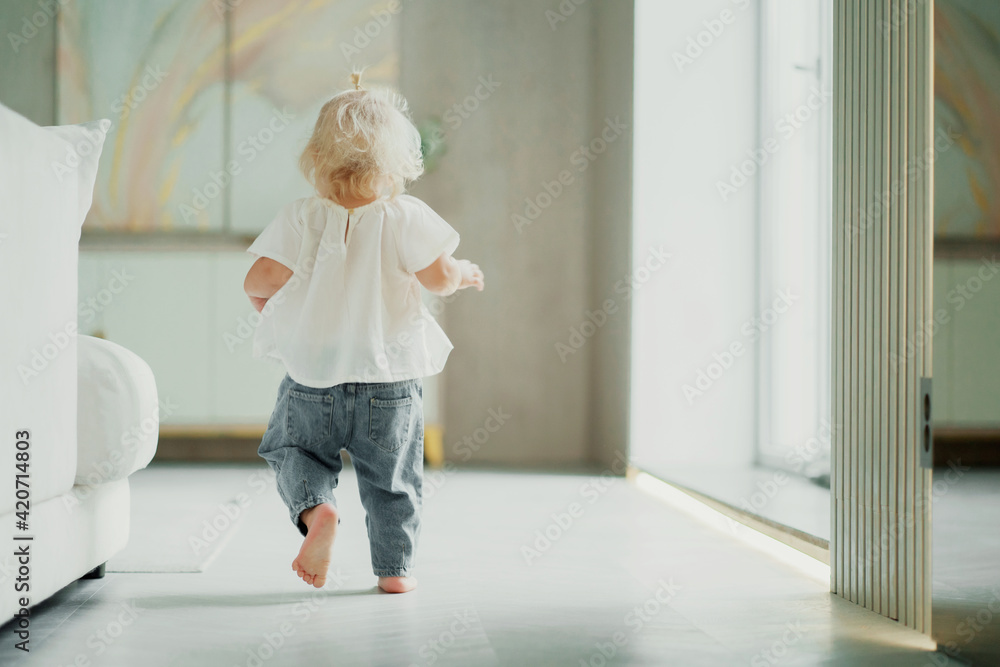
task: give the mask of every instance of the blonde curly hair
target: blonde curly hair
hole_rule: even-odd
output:
[[[360,84],[360,72],[355,72],[351,77],[355,89],[339,93],[323,105],[311,136],[299,159],[300,169],[320,196],[337,201],[385,197],[392,198],[405,191],[406,184],[418,178],[424,171],[419,132],[411,121],[406,100],[399,94],[386,89],[363,89]]]

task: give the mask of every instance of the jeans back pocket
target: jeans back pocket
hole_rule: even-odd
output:
[[[332,436],[333,397],[329,395],[308,393],[296,390],[289,390],[288,394],[286,416],[286,433],[291,440],[297,444],[304,447],[320,445]]]
[[[370,398],[369,438],[373,444],[388,452],[395,452],[405,445],[413,436],[415,421],[413,413],[413,399],[411,395],[403,398],[389,399]]]

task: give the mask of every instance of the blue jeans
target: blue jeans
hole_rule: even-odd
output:
[[[418,379],[384,383],[346,383],[320,389],[300,385],[286,375],[279,388],[278,399],[258,451],[275,472],[278,492],[289,510],[291,521],[304,537],[308,531],[300,516],[302,511],[320,503],[336,504],[332,491],[337,485],[342,466],[341,449],[348,451],[357,476],[361,501],[365,509],[373,571],[377,577],[409,576],[419,534],[422,503],[423,433],[422,380]]]

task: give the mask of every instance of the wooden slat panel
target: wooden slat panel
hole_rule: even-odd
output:
[[[851,508],[854,501],[854,460],[853,451],[856,440],[856,364],[854,344],[857,330],[856,311],[857,268],[856,263],[855,231],[860,222],[857,218],[857,170],[851,169],[858,157],[857,133],[857,83],[859,75],[857,57],[859,46],[856,7],[847,2],[843,2],[847,19],[845,30],[847,36],[849,65],[848,75],[846,144],[847,158],[844,164],[848,197],[846,205],[848,216],[844,231],[847,249],[845,259],[845,317],[847,325],[844,338],[846,383],[844,436],[844,510],[842,523],[845,546],[843,551],[845,584],[842,594],[848,599],[854,599],[854,575],[853,530],[856,524],[851,521]]]
[[[864,169],[863,156],[863,126],[861,112],[865,89],[863,82],[864,70],[861,66],[864,57],[863,40],[863,15],[862,10],[866,3],[862,3],[856,16],[855,29],[857,37],[856,46],[857,65],[855,74],[859,89],[853,102],[854,142],[855,149],[852,162],[849,166],[854,189],[852,241],[851,272],[853,281],[851,310],[852,324],[850,332],[851,342],[852,395],[851,400],[851,440],[848,444],[850,484],[850,509],[847,520],[847,526],[850,537],[850,587],[848,599],[854,602],[860,602],[861,577],[858,570],[860,534],[861,523],[858,514],[858,497],[860,462],[859,456],[861,435],[860,431],[862,406],[860,394],[861,386],[860,335],[862,324],[860,318],[861,303],[861,271],[864,265],[859,261],[860,247],[858,240],[862,222],[860,214],[861,205],[859,200]]]
[[[853,302],[853,283],[851,270],[852,242],[850,231],[853,224],[853,185],[852,172],[848,167],[853,159],[854,150],[853,133],[855,125],[853,121],[853,100],[854,94],[853,77],[855,32],[853,28],[853,11],[846,2],[838,2],[844,22],[843,34],[845,59],[844,64],[844,123],[842,144],[833,146],[835,168],[840,164],[843,193],[843,217],[839,222],[841,229],[833,231],[842,237],[841,272],[843,277],[841,310],[843,321],[841,336],[832,343],[840,348],[842,381],[842,399],[840,431],[837,441],[840,450],[835,455],[841,466],[841,495],[839,529],[840,542],[835,566],[839,569],[840,583],[839,594],[846,598],[850,589],[850,571],[849,566],[850,544],[847,518],[850,499],[850,457],[852,377],[851,354],[850,346],[852,325],[851,306]]]
[[[907,587],[906,574],[910,565],[908,561],[905,540],[908,519],[907,508],[908,482],[906,464],[906,451],[909,434],[908,423],[908,413],[905,403],[908,397],[910,356],[901,365],[900,370],[898,411],[900,427],[897,457],[897,528],[895,541],[897,550],[897,565],[899,574],[897,596],[898,613],[897,618],[904,624],[908,624]],[[899,320],[900,336],[903,341],[909,341],[906,323],[906,316],[910,305],[908,299],[910,279],[909,275],[908,250],[911,209],[909,197],[909,172],[900,175],[904,188],[899,198],[901,209],[900,213],[899,240],[900,253],[899,260],[900,286],[898,294],[899,300]],[[900,116],[901,123],[899,139],[907,165],[912,156],[910,145],[908,140],[910,128],[909,81],[909,21],[905,14],[900,17],[897,29],[900,41],[900,72],[901,98],[903,106]]]
[[[917,467],[921,501],[916,509],[921,515],[916,524],[915,536],[917,557],[916,580],[917,597],[916,626],[919,631],[930,634],[931,630],[930,600],[931,596],[931,484],[932,471]],[[916,56],[918,65],[918,82],[915,102],[922,107],[918,115],[919,145],[920,155],[931,155],[933,148],[933,42],[932,15],[927,2],[917,6],[915,13],[920,31]],[[924,324],[933,318],[931,302],[933,271],[932,267],[933,231],[933,167],[929,166],[920,173],[919,194],[919,230],[917,258],[920,263],[920,278],[916,284],[920,330],[926,330]],[[919,377],[932,377],[930,341],[921,347]],[[921,424],[919,400],[915,404],[915,424]],[[920,431],[916,439],[918,451],[924,440]]]
[[[885,433],[888,384],[885,371],[888,315],[888,287],[886,277],[887,264],[885,259],[888,212],[886,197],[886,179],[889,167],[889,130],[886,115],[889,104],[888,88],[890,76],[886,48],[888,37],[884,28],[887,11],[891,6],[891,0],[876,3],[873,19],[876,29],[872,64],[875,71],[875,105],[873,121],[876,137],[874,148],[876,152],[873,196],[869,203],[872,210],[873,271],[872,276],[875,297],[872,333],[873,341],[872,356],[873,388],[871,402],[874,418],[872,426],[872,491],[871,495],[872,541],[870,556],[872,576],[872,610],[884,615],[887,604],[882,594],[883,590],[882,548],[883,540],[881,498],[884,486],[884,468],[883,461],[887,448]]]
[[[915,583],[913,575],[916,565],[916,555],[913,531],[917,516],[914,511],[916,500],[916,482],[915,453],[912,446],[915,441],[915,417],[912,405],[915,400],[916,386],[916,365],[911,358],[906,366],[906,391],[903,404],[906,423],[905,451],[904,455],[906,488],[903,513],[906,520],[901,537],[905,553],[903,574],[904,594],[904,612],[901,617],[902,623],[916,628],[915,607]],[[906,223],[907,243],[906,262],[907,274],[906,297],[907,306],[905,322],[907,339],[915,342],[915,284],[917,279],[915,258],[916,216],[915,177],[908,171],[907,188],[907,216]],[[915,57],[916,31],[909,12],[904,15],[907,25],[907,143],[909,155],[918,157],[915,143],[917,106],[913,104],[916,79]]]
[[[929,151],[934,152],[934,21],[933,2],[924,5],[919,9],[924,33],[921,50],[923,61],[922,71],[925,89],[922,101],[924,108],[923,118],[925,139]],[[927,501],[923,519],[923,545],[921,550],[925,558],[923,566],[919,573],[922,579],[924,595],[922,602],[924,621],[920,630],[928,636],[932,635],[932,599],[933,595],[932,576],[933,570],[932,549],[932,501],[933,469],[925,469],[921,472]],[[925,297],[923,301],[928,321],[934,317],[933,296],[934,238],[934,171],[931,167],[927,172],[923,183],[925,208],[924,223],[924,250],[923,255]],[[933,346],[929,343],[923,346],[924,362],[924,376],[933,378]]]
[[[874,36],[877,30],[873,19],[877,0],[865,0],[863,6],[863,40],[862,49],[863,103],[861,120],[863,134],[861,188],[859,199],[863,221],[859,236],[859,259],[861,267],[860,313],[861,317],[859,335],[861,350],[860,358],[861,369],[860,453],[859,461],[860,469],[858,495],[859,503],[859,548],[860,604],[871,609],[871,566],[870,551],[871,533],[870,496],[871,491],[872,405],[871,397],[874,391],[872,367],[872,315],[873,295],[870,203],[873,198],[874,163],[878,158],[876,151],[873,117],[875,91]]]
[[[922,538],[923,526],[922,516],[926,501],[922,471],[919,465],[919,447],[914,447],[915,502],[913,508],[915,518],[912,530],[912,538],[914,542],[914,571],[908,574],[913,578],[914,597],[913,626],[919,630],[923,629],[923,581],[920,575],[924,562]],[[914,340],[923,328],[924,317],[922,274],[924,270],[923,253],[924,243],[923,238],[926,210],[924,206],[922,187],[927,168],[919,170],[914,186],[915,212],[914,241],[914,254],[912,258],[915,266],[914,297]],[[923,78],[922,50],[916,45],[913,53],[914,79],[913,101],[915,109],[915,124],[914,133],[915,151],[917,155],[925,155],[926,145],[923,136],[925,115],[919,101],[926,87]],[[923,352],[916,354],[914,361],[914,393],[911,406],[915,445],[921,443],[920,422],[917,407],[919,403],[919,381],[923,374]],[[913,14],[916,44],[922,41],[922,24],[919,9],[914,7]]]
[[[922,336],[923,323],[932,315],[930,282],[932,267],[932,174],[926,160],[933,140],[932,6],[925,2],[915,6],[905,0],[834,0],[834,199],[833,382],[834,418],[839,430],[834,439],[831,480],[832,505],[831,590],[850,600],[927,633],[930,627],[930,505],[931,473],[919,467],[918,396],[920,378],[931,374],[930,344]]]
[[[900,200],[898,185],[905,176],[905,152],[902,148],[904,107],[900,79],[900,30],[890,30],[889,71],[895,74],[891,78],[889,94],[889,145],[890,167],[888,181],[890,185],[889,238],[887,257],[889,267],[888,276],[889,325],[887,329],[890,360],[888,378],[888,425],[885,468],[887,482],[883,501],[885,508],[882,539],[885,549],[882,555],[885,566],[885,590],[887,606],[882,613],[893,619],[898,619],[898,578],[900,573],[895,537],[898,519],[897,504],[897,463],[899,450],[900,418],[898,403],[900,397],[899,384],[902,357],[906,352],[906,341],[900,338],[900,324],[902,313],[899,296],[900,286],[901,233]],[[891,12],[895,7],[891,3],[886,9]]]
[[[868,236],[870,263],[869,271],[870,323],[866,333],[869,341],[869,376],[871,380],[871,390],[868,397],[869,423],[869,443],[866,488],[866,516],[868,543],[865,566],[868,579],[868,608],[881,613],[881,603],[878,593],[880,588],[877,545],[879,540],[878,505],[881,439],[880,399],[882,394],[880,349],[882,344],[881,313],[883,300],[881,274],[881,244],[883,211],[881,205],[882,191],[882,178],[887,152],[884,146],[885,129],[882,122],[885,83],[883,75],[883,31],[881,21],[882,9],[887,2],[871,2],[869,19],[872,26],[871,58],[872,86],[870,123],[872,136],[871,148],[872,152],[870,194],[866,202],[869,219]]]
[[[844,331],[843,302],[844,271],[842,267],[844,247],[842,232],[845,194],[843,172],[843,151],[835,151],[832,173],[832,218],[834,227],[831,234],[832,248],[832,286],[833,300],[831,312],[831,372],[833,384],[831,414],[832,423],[831,480],[830,551],[832,563],[830,589],[833,593],[842,593],[842,546],[841,531],[842,491],[841,487],[843,476],[842,450],[844,378],[842,366],[842,347],[836,343],[842,339]],[[834,104],[832,116],[832,145],[841,147],[844,143],[845,103],[845,45],[844,24],[845,4],[834,5],[832,33]]]

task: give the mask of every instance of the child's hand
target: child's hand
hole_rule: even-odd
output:
[[[268,300],[267,298],[249,296],[251,303],[257,312],[262,312],[262,311]]]
[[[478,291],[484,290],[484,274],[477,264],[472,263],[468,260],[457,260],[461,270],[461,282],[459,289],[471,287],[476,287]]]

